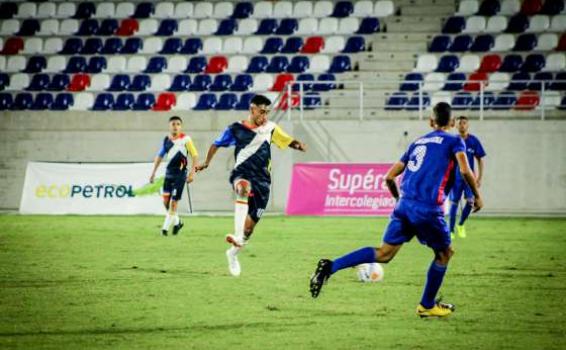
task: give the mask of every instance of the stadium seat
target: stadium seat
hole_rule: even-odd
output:
[[[537,33],[544,32],[548,30],[550,26],[550,20],[548,16],[544,15],[536,15],[531,17],[529,21],[529,25],[526,31],[529,32],[533,33]]]
[[[539,105],[540,101],[540,98],[538,93],[533,91],[523,91],[519,96],[515,104],[514,109],[519,110],[532,110]]]
[[[539,105],[539,108],[550,109],[555,109],[559,107],[560,107],[561,101],[561,96],[559,92],[553,91],[545,91],[544,94],[541,93]]]
[[[467,78],[465,73],[455,72],[457,73],[451,73],[447,76],[445,84],[443,88],[443,90],[448,91],[459,91],[463,89],[464,83]]]
[[[71,18],[75,16],[77,9],[76,3],[68,2],[63,2],[58,4],[56,15],[52,17],[61,18]]]
[[[496,110],[507,110],[511,109],[514,105],[516,101],[516,98],[515,93],[511,92],[502,92],[496,97],[491,106],[491,109]]]
[[[215,76],[213,81],[209,88],[210,91],[219,91],[221,92],[229,90],[229,89],[232,85],[232,79],[230,75],[228,74],[219,74]]]
[[[436,56],[428,54],[423,54],[425,55],[419,55],[418,57],[416,66],[413,71],[416,72],[431,72],[436,69],[438,65],[438,61]]]
[[[336,78],[334,74],[328,73],[323,73],[318,76],[317,81],[318,82],[313,85],[313,90],[316,91],[327,91],[338,88],[336,87],[338,86],[334,83],[336,80]]]
[[[298,1],[294,3],[293,13],[292,17],[297,18],[309,18],[313,17],[313,2],[309,1]]]
[[[212,19],[208,18],[210,19],[204,19],[199,21],[198,29],[196,33],[194,33],[201,36],[212,35],[218,31],[218,22],[216,19]]]
[[[4,73],[0,73],[0,90],[5,90],[5,88],[9,85],[10,79],[8,74]],[[43,74],[46,77],[48,82],[49,78],[47,75]],[[40,73],[39,75],[41,75]],[[37,74],[36,76],[38,76]],[[35,76],[34,77],[35,79]]]
[[[240,20],[235,30],[235,34],[238,35],[251,35],[257,32],[258,30],[258,21],[255,19],[243,19],[245,20]]]
[[[515,39],[513,35],[511,34],[499,34],[495,39],[494,48],[493,46],[492,51],[502,52],[509,51],[514,47],[515,43]]]
[[[524,0],[521,6],[521,13],[525,15],[530,16],[534,15],[538,13],[542,10],[542,0]]]
[[[450,52],[465,52],[469,50],[472,44],[472,37],[468,35],[460,35],[456,37],[455,37],[453,42],[449,49]]]
[[[393,1],[387,0],[380,0],[375,3],[373,14],[379,18],[386,17],[394,15],[395,11],[395,9]]]
[[[171,73],[177,73],[184,72],[188,65],[188,61],[187,58],[181,55],[175,55],[177,56],[173,56],[168,59],[167,66],[164,70],[164,72]]]
[[[112,79],[112,81],[108,89],[108,91],[119,91],[117,92],[125,91],[129,89],[131,84],[131,81],[129,76],[124,74],[116,74]]]
[[[409,100],[406,92],[397,92],[392,94],[388,97],[385,108],[385,110],[400,110],[404,109],[407,104]]]
[[[24,47],[24,43],[22,39],[22,38],[17,37],[13,37],[7,39],[2,49],[1,54],[6,55],[16,55],[20,53],[20,51],[22,51]]]
[[[51,106],[51,110],[61,111],[65,111],[69,109],[74,103],[73,94],[67,93],[60,93],[62,94],[57,94]]]
[[[521,7],[521,5],[520,0],[503,0],[501,4],[501,8],[499,12],[500,15],[504,15],[506,16],[513,15],[519,12]]]
[[[34,19],[25,19],[21,24],[20,30],[18,31],[17,35],[22,36],[32,36],[36,34],[39,30],[40,28],[40,24],[38,20]]]
[[[215,94],[211,93],[203,93],[205,94],[201,94],[196,105],[195,104],[194,110],[203,110],[201,111],[214,109],[217,103],[217,99]]]
[[[486,1],[482,1],[482,2],[477,13],[478,15],[485,16],[493,16],[497,14],[501,9],[501,5],[499,1],[488,0]]]
[[[361,34],[372,34],[380,31],[380,23],[378,19],[373,17],[365,17],[367,18],[363,18],[356,32],[356,33]],[[340,26],[338,32],[342,34],[348,34],[350,33],[346,26],[345,28],[341,26]],[[343,24],[342,20],[340,23]]]
[[[179,19],[184,18],[189,18],[193,16],[194,10],[194,4],[191,2],[179,2],[177,3],[176,3],[174,11],[173,18]]]
[[[62,39],[58,38],[49,38],[45,40],[43,49],[43,53],[46,54],[55,54],[60,52],[63,48],[63,43]]]
[[[204,54],[217,54],[222,52],[222,41],[223,40],[218,37],[211,37],[204,40],[202,52]]]
[[[485,34],[481,35],[477,35],[470,49],[471,52],[485,52],[490,51],[494,47],[495,41],[492,35],[488,34]]]
[[[138,35],[147,36],[151,36],[156,34],[158,29],[158,21],[155,19],[144,19],[140,21],[139,22],[139,29],[136,34]]]
[[[542,8],[540,12],[541,14],[552,15],[557,15],[562,12],[564,11],[565,7],[564,1],[562,0],[546,0],[544,3]]]
[[[66,55],[72,55],[77,54],[82,50],[83,44],[82,39],[78,38],[70,38],[65,41],[62,51],[59,53]]]
[[[282,74],[278,74],[275,78],[275,80],[273,84],[270,89],[272,91],[282,91],[286,88],[287,84],[294,82],[294,78],[293,74],[285,73]]]
[[[175,94],[171,93],[164,92],[159,94],[155,103],[152,108],[153,111],[168,111],[172,109],[176,104],[176,98]]]
[[[286,54],[298,53],[301,49],[303,45],[303,41],[301,37],[290,37],[286,40],[285,44],[281,50],[281,53],[288,53]]]
[[[466,22],[463,16],[454,16],[453,17],[449,17],[444,24],[442,29],[442,33],[447,34],[454,34],[461,33],[465,27],[466,26]]]
[[[298,28],[295,34],[300,35],[309,35],[316,34],[318,30],[318,20],[314,18],[302,18],[299,22]]]
[[[228,18],[221,21],[215,34],[216,35],[233,35],[237,27],[237,23],[235,19]]]
[[[160,63],[154,60],[151,64],[152,65],[150,68],[150,64],[144,56],[133,56],[129,58],[129,59],[126,66],[126,71],[129,72],[133,72],[135,73],[145,71],[149,68],[153,69],[158,68],[153,65],[158,64]]]
[[[143,45],[143,42],[141,38],[129,38],[125,40],[124,45],[121,50],[121,54],[134,54],[138,53],[141,49]]]
[[[313,17],[318,18],[322,18],[331,16],[332,13],[334,8],[333,3],[330,1],[315,1],[314,4],[313,13]]]
[[[13,35],[20,31],[20,22],[17,20],[13,19],[9,19],[9,20],[2,21],[0,28],[0,35]]]
[[[190,38],[185,41],[184,45],[180,48],[180,53],[192,55],[197,54],[201,52],[203,48],[203,44],[200,38]]]
[[[285,72],[289,63],[288,58],[285,56],[273,56],[269,64],[266,68],[266,72],[271,73],[278,73]]]
[[[75,92],[84,91],[90,84],[90,76],[87,74],[80,73],[72,76],[71,81],[68,87],[68,90],[71,91]]]
[[[315,78],[313,74],[299,74],[296,79],[295,78],[296,83],[292,85],[292,90],[295,91],[300,91],[301,89],[304,91],[312,91],[314,85],[313,80],[314,82]]]
[[[531,54],[527,56],[526,57],[523,63],[520,68],[521,71],[526,72],[537,72],[541,70],[545,65],[545,57],[541,54]]]
[[[280,23],[279,26],[275,32],[278,35],[291,35],[295,33],[295,32],[298,28],[298,23],[296,19],[290,18],[283,18]]]
[[[50,56],[48,60],[46,70],[45,68],[44,72],[59,72],[63,71],[66,65],[66,58],[63,56]]]
[[[193,109],[196,104],[196,98],[195,94],[191,93],[184,93],[177,96],[177,102],[175,106],[171,109],[176,111],[189,110]]]
[[[317,33],[322,35],[326,35],[338,33],[339,23],[338,19],[337,18],[327,17],[328,18],[324,18],[320,19]]]
[[[310,63],[308,57],[304,56],[295,56],[291,59],[290,63],[287,68],[287,72],[294,73],[302,73],[306,71],[309,67]]]
[[[546,71],[558,72],[563,71],[566,69],[566,58],[564,54],[560,53],[552,53],[546,57],[546,63],[543,69],[541,70]]]
[[[318,108],[322,106],[322,100],[319,94],[317,93],[310,92],[303,96],[303,108],[307,110]]]
[[[346,42],[344,50],[341,52],[346,53],[356,53],[361,52],[366,50],[364,37],[360,36],[355,36],[348,38],[347,42]],[[321,50],[317,51],[318,52]]]
[[[507,86],[507,90],[516,91],[521,91],[527,89],[527,87],[531,78],[530,74],[525,72],[517,72],[519,73],[514,73],[511,77],[511,79],[509,85]]]
[[[549,89],[559,91],[565,91],[566,89],[566,72],[560,72],[556,74],[554,81],[552,81],[549,87]]]
[[[84,46],[82,48],[80,53],[84,55],[92,55],[97,54],[101,52],[103,45],[103,41],[99,38],[89,38],[84,42]]]
[[[350,57],[348,56],[342,55],[338,55],[340,56],[335,56],[332,60],[332,61],[328,70],[329,73],[341,73],[352,70],[352,67]],[[310,70],[310,72],[318,72],[315,70]],[[314,63],[314,58],[313,61]]]
[[[97,111],[105,111],[112,110],[114,105],[114,98],[112,94],[106,93],[101,93],[103,94],[98,94],[95,99],[94,103],[92,107],[92,110]]]
[[[131,36],[138,32],[140,26],[139,22],[135,19],[131,18],[126,18],[120,23],[120,27],[116,30],[116,35],[121,36]]]
[[[215,4],[214,9],[212,16],[212,17],[217,18],[226,18],[231,16],[234,12],[234,5],[232,2],[224,1],[225,2],[220,2]]]
[[[284,40],[280,37],[271,37],[266,39],[264,46],[261,52],[261,53],[266,54],[271,54],[280,53],[284,45]]]
[[[508,24],[508,25],[505,31],[508,33],[520,33],[525,32],[529,25],[528,17],[527,17],[522,13],[518,13],[510,18]]]
[[[479,1],[477,0],[462,0],[464,1],[460,1],[457,12],[456,13],[457,16],[470,16],[475,14],[478,13],[479,9]]]
[[[534,75],[533,80],[528,84],[527,89],[529,90],[536,91],[540,91],[544,85],[544,89],[546,90],[550,89],[551,83],[554,79],[553,74],[550,72],[539,72]]]
[[[109,38],[104,42],[104,46],[102,48],[101,53],[106,55],[111,54],[119,54],[123,47],[123,43],[121,39],[119,38]]]
[[[488,33],[492,33],[496,34],[505,31],[508,26],[508,21],[507,17],[498,15],[498,16],[489,17],[487,21],[485,32]]]
[[[557,48],[558,46],[558,35],[554,33],[544,33],[544,34],[539,35],[537,44],[534,48],[535,51],[551,51]]]
[[[253,36],[249,36],[244,40],[243,45],[241,52],[247,54],[251,54],[260,52],[263,46],[264,46],[263,41],[261,38]]]
[[[14,102],[11,94],[9,93],[0,93],[0,111],[6,111],[12,109],[12,106]]]
[[[155,35],[162,36],[170,36],[174,34],[178,29],[178,22],[174,19],[165,19],[160,22],[159,26]]]
[[[245,56],[230,56],[229,60],[228,61],[228,66],[225,70],[226,73],[237,73],[244,72],[247,68],[249,64],[248,58]]]
[[[250,2],[239,2],[235,5],[232,17],[238,19],[246,19],[250,17],[254,11],[253,4]]]
[[[489,76],[487,85],[486,90],[489,91],[501,91],[506,90],[509,85],[510,81],[510,77],[508,73],[503,73],[497,72],[495,73],[494,73]]]
[[[420,84],[424,79],[422,74],[420,73],[409,73],[407,74],[406,74],[403,81],[400,86],[400,91],[415,91],[419,89]]]
[[[523,63],[523,59],[520,55],[512,54],[513,55],[508,55],[504,57],[503,61],[499,70],[499,71],[504,72],[508,72],[510,73],[518,71],[521,67]]]
[[[466,23],[464,29],[461,31],[464,33],[479,33],[485,31],[486,27],[486,20],[484,17],[480,16],[471,16],[466,19]]]
[[[38,93],[36,95],[32,105],[30,109],[36,111],[49,110],[51,106],[53,103],[53,97],[51,93]]]
[[[493,104],[495,100],[495,96],[493,92],[484,92],[483,95],[483,99],[480,93],[476,94],[471,103],[470,108],[472,110],[480,110],[481,107],[485,110],[486,110],[490,109]],[[483,100],[483,104],[482,105],[482,100]]]
[[[176,35],[189,36],[193,36],[194,34],[195,36],[198,31],[198,22],[194,19],[184,19],[179,22],[178,29],[176,33]]]
[[[500,56],[496,54],[491,54],[483,56],[479,69],[478,70],[478,71],[483,72],[490,73],[498,71],[500,69],[502,62],[502,60]]]
[[[154,16],[156,18],[164,19],[169,18],[174,18],[175,8],[175,4],[172,2],[160,2],[156,4]]]
[[[162,50],[163,46],[163,41],[161,38],[157,37],[150,37],[145,39],[144,40],[143,45],[140,51],[140,53],[145,54],[152,54],[157,53]]]
[[[131,81],[131,83],[128,88],[128,91],[135,92],[142,92],[148,90],[148,88],[153,85],[152,84],[150,76],[146,74],[138,74],[140,75],[135,75]]]
[[[249,91],[253,84],[253,79],[251,75],[247,74],[240,74],[235,77],[232,85],[230,88],[231,91]]]
[[[45,57],[43,56],[33,56],[28,59],[25,69],[23,71],[27,73],[38,73],[45,69],[47,65],[47,61]]]
[[[253,84],[251,88],[251,91],[261,92],[266,91],[273,86],[273,75],[264,73],[255,76],[255,78]]]
[[[465,110],[470,108],[473,101],[473,96],[468,92],[461,92],[454,95],[451,101],[451,105],[454,110]]]
[[[132,110],[132,108],[135,102],[135,96],[130,93],[124,93],[120,94],[116,97],[115,102],[112,108],[115,111],[125,111]]]
[[[7,90],[13,90],[15,91],[27,89],[30,85],[30,78],[28,74],[22,73],[18,73],[11,76],[9,86],[8,84]]]
[[[213,56],[215,57],[211,57],[206,67],[205,72],[209,74],[215,74],[224,72],[228,66],[228,62],[227,57],[223,56]]]
[[[441,73],[429,73],[424,77],[424,82],[422,86],[423,91],[436,91],[440,90],[444,87],[445,81],[445,75]]]
[[[86,89],[89,91],[104,91],[109,88],[110,84],[110,76],[107,74],[93,74],[91,78],[91,83],[89,87]]]
[[[529,34],[531,33],[527,34],[523,34],[519,35],[513,48],[513,51],[530,51],[536,46],[537,42],[537,36],[534,34]]]
[[[142,93],[137,96],[132,106],[132,109],[136,111],[145,111],[150,110],[154,107],[155,103],[155,97],[153,94],[149,93]]]
[[[60,24],[58,34],[61,35],[74,35],[78,32],[79,28],[79,22],[75,19],[64,19]]]
[[[142,2],[137,4],[135,11],[132,16],[134,18],[148,18],[152,15],[153,15],[155,11],[154,4],[151,2]]]
[[[0,3],[0,19],[10,19],[16,15],[18,11],[18,6],[16,3],[12,2],[2,2],[4,3]]]
[[[159,52],[162,54],[176,54],[180,53],[183,43],[181,39],[179,38],[169,38],[164,42],[162,50]]]
[[[278,27],[278,23],[276,19],[268,18],[264,18],[260,23],[257,32],[254,34],[259,35],[271,35],[276,33]]]
[[[331,68],[331,62],[329,57],[325,55],[315,55],[311,57],[309,69],[308,67],[307,72],[310,73],[324,73],[330,70]],[[338,70],[348,68],[349,62],[343,61],[344,57],[348,56],[335,56],[335,58],[340,57],[336,64],[336,69]]]
[[[452,95],[450,92],[444,91],[437,91],[431,95],[430,104],[433,106],[440,102],[444,102],[450,104],[452,101]],[[413,98],[418,96],[419,95],[415,93]]]
[[[488,76],[486,73],[482,72],[475,72],[477,73],[472,73],[468,78],[468,82],[465,83],[463,89],[465,91],[478,91],[480,90],[482,85],[486,87]]]
[[[550,30],[554,32],[562,32],[566,31],[566,15],[557,15],[553,17],[551,21]]]
[[[126,65],[127,67],[126,58],[124,57],[119,56],[115,56],[108,59],[107,67],[104,72],[113,73],[121,73],[125,71],[126,71]]]
[[[434,37],[428,48],[428,51],[434,53],[442,53],[447,51],[451,44],[451,37],[448,35],[442,35]]]
[[[237,110],[249,110],[251,102],[251,99],[256,95],[253,93],[246,93],[241,95],[239,100],[235,106],[236,111]]]
[[[82,21],[80,25],[79,29],[76,35],[83,36],[91,36],[96,35],[100,28],[99,27],[98,21],[94,19],[87,19],[83,21]]]
[[[34,102],[33,97],[31,93],[23,92],[22,93],[18,93],[15,97],[14,101],[11,108],[13,110],[26,110],[31,109],[32,106]]]
[[[266,69],[269,64],[268,58],[265,56],[255,56],[251,58],[250,62],[246,71],[248,73],[260,73],[265,72]]]
[[[97,4],[95,12],[94,17],[99,18],[114,18],[115,16],[115,4],[111,2],[103,2],[98,4]]]
[[[157,57],[152,57],[150,58],[144,71],[146,73],[160,73],[165,69],[167,68],[167,61],[165,57],[163,56],[155,56]]]
[[[236,94],[232,93],[227,93],[221,95],[215,107],[216,110],[233,110],[235,107],[238,101]]]
[[[46,74],[37,74],[32,77],[31,82],[28,83],[30,84],[25,84],[17,89],[18,90],[25,89],[29,91],[41,91],[46,90],[48,85],[49,85],[50,79],[48,75]],[[8,86],[8,89],[10,89],[9,84],[6,84],[6,82],[2,82],[4,86]]]
[[[288,1],[278,1],[274,3],[273,8],[273,16],[277,18],[286,18],[293,17],[293,6],[292,2]]]
[[[90,2],[82,2],[80,3],[79,3],[75,13],[74,18],[79,19],[86,19],[91,17],[96,13],[96,9],[94,3]]]
[[[65,70],[66,73],[75,73],[86,72],[87,63],[85,57],[81,56],[74,56],[70,57],[67,63]]]
[[[429,106],[431,105],[431,99],[429,94],[428,93],[424,93],[420,95],[418,93],[414,93],[410,99],[408,101],[405,106],[405,110],[414,111],[420,110],[418,109],[420,108],[425,109]]]
[[[59,33],[59,21],[55,19],[49,19],[41,22],[40,29],[38,33],[36,33],[37,35],[44,36],[51,36],[55,35]]]
[[[324,46],[321,51],[321,53],[336,53],[343,52],[343,51],[345,47],[345,40],[343,36],[329,36],[331,37],[326,37],[325,40]]]
[[[195,76],[193,80],[191,85],[189,87],[189,91],[205,91],[209,90],[209,86],[212,84],[212,80],[210,76],[211,75],[201,74],[200,74]]]
[[[459,67],[459,60],[457,56],[455,55],[444,55],[446,56],[441,56],[437,66],[435,70],[437,72],[452,72]]]
[[[173,81],[171,85],[168,90],[177,92],[178,91],[188,91],[189,87],[191,83],[191,80],[189,75],[178,75],[174,76]]]
[[[9,73],[16,72],[20,72],[26,69],[26,58],[23,56],[12,56],[7,59],[5,72],[11,72]]]
[[[460,64],[458,68],[457,67],[456,72],[464,72],[466,73],[473,72],[479,69],[480,65],[480,59],[478,55],[472,54],[466,54],[460,57]]]
[[[348,1],[339,1],[335,4],[333,12],[331,16],[341,18],[348,17],[353,13],[354,9],[352,2]]]
[[[256,3],[255,3],[253,11],[254,12],[250,15],[255,18],[268,18],[273,16],[273,3],[269,1],[260,1]]]

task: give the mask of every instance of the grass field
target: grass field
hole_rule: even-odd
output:
[[[226,246],[222,238],[233,226],[230,218],[195,217],[186,219],[188,224],[179,237],[161,237],[157,235],[162,219],[157,217],[56,217],[0,215],[0,349],[161,349],[564,349],[566,345],[566,311],[562,302],[566,296],[566,220],[472,218],[468,226],[468,238],[454,242],[456,252],[441,291],[445,300],[457,304],[457,312],[447,320],[421,320],[414,314],[432,253],[414,241],[406,245],[393,262],[385,267],[384,283],[364,284],[356,281],[355,270],[347,270],[334,276],[316,301],[308,295],[308,279],[319,257],[335,257],[358,247],[377,244],[387,219],[301,218],[267,217],[262,220],[251,243],[241,255],[243,274],[237,279],[228,275],[224,253]]]

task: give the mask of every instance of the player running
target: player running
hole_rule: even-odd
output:
[[[456,232],[460,238],[466,238],[465,222],[471,213],[474,201],[473,193],[471,189],[457,170],[453,188],[449,196],[451,204],[450,211],[450,226],[451,238],[454,239],[455,237],[454,231],[459,204],[463,193],[466,200],[466,203],[461,214],[459,224],[456,228]],[[465,116],[461,116],[457,118],[457,126],[460,137],[464,140],[465,144],[468,161],[471,171],[474,172],[476,158],[478,163],[478,172],[476,178],[476,182],[479,189],[483,175],[484,169],[483,158],[486,154],[482,145],[477,137],[469,133],[469,119]]]
[[[255,95],[252,99],[248,119],[240,122],[236,122],[227,127],[221,135],[209,148],[205,162],[196,168],[198,172],[207,168],[219,148],[235,146],[235,164],[229,179],[236,196],[234,220],[234,234],[226,235],[226,241],[233,246],[226,251],[230,273],[234,276],[240,276],[241,268],[237,256],[239,252],[249,240],[267,205],[270,192],[271,178],[270,174],[271,162],[271,146],[272,142],[281,149],[290,148],[301,151],[306,151],[306,145],[288,135],[276,124],[267,119],[271,102],[267,97],[260,95]]]
[[[483,205],[473,174],[468,165],[463,141],[459,136],[449,133],[449,129],[455,125],[451,115],[451,107],[446,103],[438,103],[434,108],[430,123],[434,130],[413,142],[400,160],[393,165],[386,175],[386,183],[391,193],[398,201],[384,234],[381,246],[377,248],[369,247],[363,248],[332,261],[325,259],[320,260],[310,283],[311,297],[316,298],[331,275],[342,269],[365,263],[387,263],[393,259],[404,243],[409,241],[415,236],[434,251],[434,259],[429,268],[422,298],[417,308],[417,314],[421,317],[441,317],[450,315],[455,309],[454,305],[441,303],[435,299],[444,277],[448,263],[453,253],[450,235],[444,216],[442,206],[453,181],[455,162],[459,165],[460,171],[474,193],[474,210],[479,211]],[[401,196],[395,180],[402,173]]]
[[[174,116],[169,119],[169,124],[170,134],[164,138],[162,146],[155,158],[152,172],[150,176],[150,182],[154,183],[156,172],[164,157],[167,155],[167,162],[166,173],[162,189],[162,193],[164,205],[167,211],[162,228],[161,232],[163,236],[167,236],[171,224],[173,224],[173,235],[178,234],[184,224],[180,219],[177,212],[178,202],[182,197],[185,183],[192,183],[195,172],[195,168],[198,164],[198,153],[190,137],[182,132],[182,120],[179,116]],[[191,158],[191,167],[188,172],[188,158],[189,154]]]

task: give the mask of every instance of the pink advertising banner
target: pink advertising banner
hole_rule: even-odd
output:
[[[363,164],[341,163],[299,163],[294,165],[291,183],[286,210],[286,215],[347,216],[385,216],[391,213],[395,205],[395,200],[388,191],[385,181],[385,175],[392,164]]]

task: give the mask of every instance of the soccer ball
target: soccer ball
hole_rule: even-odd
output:
[[[378,263],[368,263],[362,264],[357,266],[357,273],[358,279],[362,282],[379,282],[383,280],[384,275],[384,271],[382,266]]]

